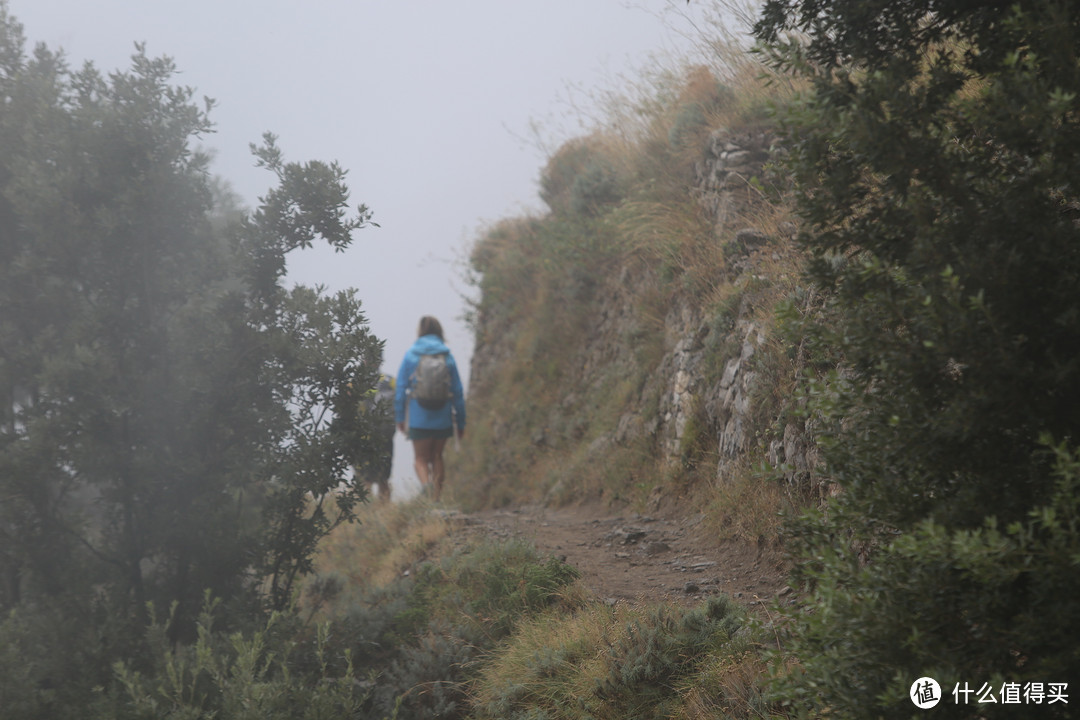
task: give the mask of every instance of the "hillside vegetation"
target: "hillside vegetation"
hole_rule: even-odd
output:
[[[592,602],[525,620],[471,676],[471,714],[487,717],[913,717],[928,700],[949,717],[1072,717],[1067,688],[1080,671],[1075,646],[1080,549],[1077,461],[1080,231],[1075,171],[1080,145],[1080,20],[1075,2],[1033,0],[1008,6],[964,3],[770,0],[755,28],[774,76],[743,63],[689,68],[613,113],[609,122],[555,151],[540,176],[547,213],[497,222],[476,242],[469,261],[476,287],[470,441],[452,468],[455,501],[465,507],[588,502],[671,513],[704,511],[717,535],[783,553],[792,561],[799,600],[759,619],[697,642],[682,623],[703,627],[696,615],[657,607],[625,625]]]
[[[484,232],[471,249],[470,272],[477,292],[470,316],[476,337],[469,396],[470,425],[460,453],[450,452],[446,504],[469,511],[527,504],[578,504],[672,514],[701,512],[716,535],[781,556],[779,511],[812,504],[816,481],[792,395],[803,359],[782,340],[776,306],[794,298],[804,306],[811,294],[801,286],[787,176],[773,163],[775,124],[769,105],[786,99],[790,84],[769,87],[762,67],[745,57],[736,67],[693,66],[658,74],[643,92],[612,111],[611,123],[559,147],[541,173],[540,192],[549,209],[542,215],[503,219]],[[578,580],[562,588],[552,603],[526,603],[479,641],[455,626],[482,611],[469,604],[459,619],[443,625],[425,611],[405,630],[375,683],[377,708],[391,709],[378,693],[398,693],[400,717],[565,718],[763,717],[781,713],[764,698],[765,643],[775,647],[775,635],[736,602],[716,595],[699,606],[613,603],[589,594]],[[484,575],[446,576],[445,564],[516,552],[512,544],[478,545],[449,514],[420,501],[362,512],[360,525],[337,529],[324,545],[313,599],[322,618],[362,617],[370,613],[371,594],[402,593],[405,608],[435,597],[415,585],[436,571],[464,597]],[[531,592],[533,571],[513,569],[517,594]],[[397,611],[391,626],[413,615]]]
[[[775,512],[785,505],[800,504],[811,485],[804,456],[799,482],[784,484],[759,478],[756,470],[764,461],[784,462],[783,439],[792,437],[789,397],[805,359],[791,352],[777,331],[776,307],[782,301],[809,297],[800,281],[788,176],[773,162],[776,128],[768,107],[781,98],[781,85],[767,86],[760,67],[747,60],[720,73],[700,65],[670,76],[630,113],[616,114],[609,125],[559,147],[541,173],[540,194],[550,210],[544,215],[501,220],[476,241],[470,257],[478,296],[471,313],[476,340],[469,399],[474,410],[468,449],[451,468],[456,476],[470,479],[456,488],[455,498],[467,508],[526,501],[561,503],[591,500],[627,503],[641,511],[675,503],[703,503],[734,534],[776,536]]]
[[[652,71],[607,104],[603,121],[554,150],[539,176],[545,212],[493,222],[469,249],[470,321],[476,335],[464,452],[451,455],[445,503],[368,504],[362,488],[340,482],[372,431],[352,391],[373,385],[382,354],[353,294],[282,287],[286,253],[320,237],[342,248],[370,220],[366,208],[347,218],[344,172],[334,164],[285,162],[271,135],[254,153],[280,183],[250,215],[231,208],[188,143],[207,123],[188,90],[171,88],[172,63],[135,54],[131,73],[72,72],[45,47],[27,58],[20,29],[0,0],[0,134],[14,150],[0,158],[0,333],[0,484],[0,718],[495,718],[515,720],[922,717],[921,702],[945,718],[1074,717],[1068,686],[1080,673],[1080,354],[1080,193],[1080,6],[1071,0],[1021,0],[1013,5],[934,0],[765,0],[753,31],[761,52],[719,51],[688,64]],[[717,592],[699,604],[598,598],[575,566],[474,521],[485,511],[538,505],[698,519],[711,538],[790,569],[791,586],[752,606]]]

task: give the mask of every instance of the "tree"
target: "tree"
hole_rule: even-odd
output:
[[[829,474],[844,490],[823,514],[811,515],[796,527],[805,578],[816,586],[810,611],[797,618],[794,647],[803,667],[784,686],[787,697],[833,717],[907,717],[915,709],[905,697],[913,680],[929,674],[950,690],[958,683],[1054,682],[1077,676],[1080,663],[1070,640],[1080,632],[1080,613],[1066,601],[1077,592],[1076,468],[1071,449],[1080,434],[1080,300],[1075,290],[1080,270],[1080,203],[1076,183],[1080,155],[1080,6],[1059,0],[1024,0],[1018,3],[768,0],[754,31],[778,66],[809,79],[813,89],[787,116],[811,279],[831,297],[823,322],[804,326],[822,347],[842,358],[843,369],[812,389],[826,428],[821,439]],[[1008,706],[950,704],[955,717],[1009,713]],[[1067,715],[1067,707],[1043,705],[1028,712]]]
[[[191,148],[193,140],[212,130],[209,101],[194,103],[192,89],[172,86],[175,64],[137,47],[130,70],[103,77],[91,64],[72,72],[60,55],[40,46],[27,58],[21,28],[0,2],[0,251],[0,611],[14,613],[0,628],[8,642],[35,642],[23,655],[62,658],[80,643],[93,658],[64,681],[80,677],[87,688],[104,682],[111,659],[131,653],[148,621],[148,605],[174,610],[173,642],[192,635],[206,589],[230,607],[287,606],[297,578],[310,569],[316,543],[334,523],[350,519],[365,490],[343,483],[365,431],[348,386],[374,387],[383,344],[371,335],[354,291],[327,296],[319,289],[283,287],[286,254],[322,238],[341,251],[371,218],[365,206],[350,214],[344,170],[335,164],[286,162],[271,135],[253,153],[278,181],[255,212],[231,224],[212,200],[226,196],[208,175],[208,156]],[[38,663],[30,685],[57,686],[68,659]],[[33,629],[53,625],[52,641]]]

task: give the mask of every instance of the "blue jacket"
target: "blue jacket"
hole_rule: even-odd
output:
[[[421,355],[447,354],[447,365],[451,374],[451,390],[453,394],[453,399],[440,410],[429,410],[424,408],[414,399],[408,396],[408,426],[413,428],[440,429],[450,428],[456,425],[459,432],[464,430],[466,421],[465,405],[462,385],[456,363],[447,346],[437,335],[426,335],[418,338],[411,348],[407,351],[397,375],[395,402],[395,423],[405,423],[407,394]]]

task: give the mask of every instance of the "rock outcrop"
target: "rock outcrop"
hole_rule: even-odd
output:
[[[765,130],[736,133],[716,131],[709,138],[703,158],[694,167],[697,182],[695,198],[710,219],[716,241],[724,250],[727,279],[734,299],[719,322],[716,308],[703,307],[700,298],[690,293],[673,293],[665,302],[658,318],[657,304],[643,301],[643,288],[654,287],[657,269],[639,258],[628,259],[604,277],[596,277],[583,341],[563,378],[561,397],[549,408],[545,426],[530,428],[532,445],[545,448],[584,441],[583,451],[590,462],[601,462],[614,448],[645,443],[664,465],[674,466],[685,460],[688,446],[705,444],[703,456],[715,461],[715,475],[722,479],[750,454],[783,469],[791,482],[812,482],[818,459],[802,420],[785,420],[788,398],[776,404],[777,392],[766,385],[777,382],[777,369],[768,364],[784,354],[771,312],[762,313],[752,302],[755,292],[771,283],[769,264],[790,268],[776,261],[782,253],[790,254],[794,226],[783,222],[767,228],[756,225],[747,211],[759,196],[759,180],[771,155],[772,136]],[[636,375],[645,378],[630,394],[609,430],[586,438],[590,424],[589,389],[613,384],[611,379]],[[473,361],[473,386],[498,371],[514,350],[510,340],[478,342]],[[507,338],[513,334],[508,328],[481,327],[478,338]],[[650,334],[659,351],[643,359],[640,344]],[[796,368],[789,359],[783,369],[790,376],[781,380],[793,386]]]

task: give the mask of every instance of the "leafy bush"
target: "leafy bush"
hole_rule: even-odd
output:
[[[668,142],[674,149],[699,149],[706,132],[710,129],[710,116],[717,114],[726,106],[733,104],[735,100],[735,94],[730,88],[715,80],[710,71],[700,66],[691,71],[676,106],[675,114],[668,132]]]
[[[93,690],[109,686],[113,679],[109,664],[114,657],[133,654],[139,643],[119,619],[109,620],[87,614],[86,604],[69,602],[64,598],[49,598],[33,605],[23,605],[9,612],[0,623],[0,717],[24,720],[45,720],[56,717],[77,717],[103,698]]]
[[[614,158],[601,137],[596,135],[568,141],[552,156],[542,173],[540,183],[540,197],[555,214],[575,213],[582,215],[595,215],[601,206],[615,202],[621,197],[621,181]]]
[[[1002,527],[992,516],[979,529],[955,530],[929,519],[875,552],[872,563],[861,563],[856,548],[836,549],[831,522],[803,523],[802,540],[817,548],[834,547],[804,569],[803,579],[815,582],[811,612],[802,617],[790,650],[805,663],[779,677],[777,689],[800,717],[813,717],[825,697],[835,717],[863,717],[867,706],[873,703],[890,717],[910,716],[909,688],[917,677],[930,676],[938,681],[947,697],[956,686],[990,684],[997,698],[1004,683],[1069,683],[1080,671],[1074,639],[1080,631],[1080,609],[1074,601],[1080,591],[1080,461],[1077,452],[1057,447],[1057,486],[1048,505],[1030,510],[1027,518]],[[961,716],[1014,717],[1016,707],[984,705],[954,708]],[[1071,717],[1067,705],[1025,705],[1024,717]]]
[[[338,607],[333,614],[323,656],[330,659],[329,672],[373,677],[366,711],[376,717],[460,718],[468,711],[466,687],[482,658],[508,635],[523,619],[537,615],[574,595],[567,590],[579,574],[575,569],[552,557],[542,558],[528,543],[514,541],[502,543],[484,542],[463,547],[444,557],[424,563],[390,583],[351,597],[349,607]],[[322,672],[322,665],[309,657],[306,667],[309,674]],[[349,658],[349,663],[343,666],[341,658]]]
[[[21,716],[74,716],[113,681],[107,670],[118,660],[141,664],[149,606],[172,607],[171,643],[193,642],[203,591],[212,587],[232,627],[261,618],[261,603],[283,610],[333,521],[349,521],[365,490],[342,483],[357,452],[370,450],[364,420],[351,405],[349,382],[371,387],[381,362],[382,342],[372,336],[354,291],[325,296],[320,289],[284,288],[285,255],[320,239],[341,250],[371,217],[362,206],[353,214],[342,168],[335,164],[286,162],[271,134],[253,154],[278,180],[252,214],[212,205],[228,196],[209,180],[209,157],[193,145],[210,128],[209,103],[196,103],[194,89],[174,86],[176,67],[168,58],[150,58],[139,45],[128,70],[103,74],[88,63],[73,72],[62,55],[39,44],[28,56],[21,27],[0,2],[0,183],[0,442],[0,615],[6,672],[0,674],[0,708],[18,707]]]
[[[812,515],[794,527],[801,571],[815,593],[804,612],[794,616],[792,646],[800,667],[779,686],[795,711],[806,717],[910,717],[913,708],[906,694],[913,680],[928,675],[943,683],[1064,682],[1080,672],[1075,646],[1078,534],[1075,457],[1063,446],[1049,452],[1047,437],[1074,446],[1080,433],[1080,366],[1075,359],[1080,340],[1078,191],[1075,172],[1080,162],[1080,5],[1062,0],[1000,3],[767,0],[756,34],[774,51],[777,65],[805,77],[814,87],[788,115],[792,169],[797,178],[812,280],[829,300],[820,317],[808,319],[813,355],[843,357],[844,367],[810,388],[828,473],[841,489],[824,514]],[[947,698],[951,717],[1004,716],[1016,707],[985,704],[957,705]],[[1070,716],[1061,703],[1025,706],[1024,716]]]
[[[309,651],[316,662],[313,674],[298,674],[294,658],[305,651],[298,644],[294,615],[274,613],[263,628],[248,635],[237,632],[226,635],[212,630],[217,603],[208,602],[198,621],[198,638],[192,646],[173,649],[169,641],[167,624],[153,623],[147,634],[155,653],[151,671],[134,670],[128,662],[118,662],[114,669],[126,697],[116,703],[116,718],[127,720],[190,720],[219,717],[231,720],[344,720],[360,717],[365,697],[364,685],[355,675],[350,654],[346,651],[342,673],[333,673],[326,653],[329,625],[319,625]]]
[[[604,664],[605,674],[595,680],[594,696],[606,705],[618,708],[620,717],[668,717],[678,679],[683,676],[716,645],[729,641],[741,624],[734,604],[725,597],[710,598],[703,606],[681,614],[663,606],[650,612],[645,619],[628,624],[623,635],[609,649]]]
[[[616,203],[622,196],[622,189],[620,179],[614,166],[608,161],[601,158],[593,158],[586,164],[573,180],[570,190],[570,208],[578,215],[589,216],[599,214],[604,206]]]

